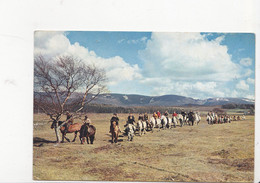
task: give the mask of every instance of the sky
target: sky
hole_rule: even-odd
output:
[[[34,37],[34,55],[42,55],[48,58],[66,54],[72,55],[81,59],[87,64],[93,64],[100,68],[105,69],[108,80],[107,85],[108,89],[111,93],[136,94],[153,96],[173,94],[199,99],[203,99],[215,97],[234,97],[254,99],[255,95],[255,35],[248,33],[188,33],[166,32],[120,32],[74,31],[60,32],[36,31]]]

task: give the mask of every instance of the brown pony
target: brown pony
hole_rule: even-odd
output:
[[[69,143],[70,141],[66,136],[67,133],[75,133],[74,139],[71,141],[74,142],[76,140],[77,134],[80,130],[82,125],[83,124],[77,123],[73,123],[75,124],[71,124],[67,130],[68,131],[65,131],[65,127],[63,125],[60,129],[60,130],[62,134],[62,142],[61,140],[62,144],[64,141],[64,137]],[[52,129],[57,126],[55,125],[57,124],[56,121],[54,121],[51,126],[51,130]],[[64,121],[59,121],[58,123],[59,127]]]
[[[80,138],[81,144],[84,144],[86,138],[87,142],[87,144],[89,144],[89,140],[90,138],[90,142],[92,145],[95,138],[96,128],[92,125],[90,125],[86,123],[82,125],[80,131]]]
[[[112,143],[115,143],[113,142],[117,143],[119,134],[119,130],[118,126],[117,126],[115,121],[113,121],[112,124],[111,132],[112,136]]]

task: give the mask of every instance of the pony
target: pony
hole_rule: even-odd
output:
[[[146,134],[147,125],[146,121],[142,121],[143,131],[144,134]]]
[[[201,118],[198,113],[195,113],[193,119],[194,117],[194,122],[198,125],[201,120]]]
[[[217,114],[215,115],[214,115],[213,119],[213,123],[216,124],[217,124],[219,119]]]
[[[134,125],[130,124],[128,124],[125,131],[127,133],[128,137],[128,141],[133,141],[133,139],[136,128]]]
[[[112,136],[112,143],[117,143],[119,134],[119,129],[117,125],[116,126],[116,121],[113,121],[112,124],[111,132]]]
[[[213,120],[214,120],[213,116],[212,116],[208,114],[207,113],[207,118],[208,124],[212,124],[211,125],[213,124]]]
[[[166,116],[162,115],[161,118],[161,122],[163,130],[164,129],[166,129],[168,122]]]
[[[168,121],[166,128],[167,126],[170,130],[172,126],[172,118],[168,117],[166,117]]]
[[[183,125],[189,125],[189,121],[190,121],[188,116],[186,114],[183,118]]]
[[[179,115],[178,113],[177,118],[180,123],[181,128],[184,124],[184,119],[182,115],[180,113]]]
[[[87,142],[88,145],[89,143],[89,139],[90,141],[90,143],[93,144],[95,138],[96,128],[92,125],[88,125],[90,124],[86,123],[82,125],[80,131],[80,138],[81,144],[84,144],[86,138]]]
[[[188,124],[193,126],[194,124],[194,114],[189,114],[187,122],[188,122]]]
[[[231,118],[227,115],[225,115],[224,118],[224,123],[231,123]]]
[[[153,126],[153,125],[150,121],[146,120],[145,123],[146,121],[146,129],[149,130],[147,129],[152,130]]]
[[[177,117],[175,116],[173,116],[172,121],[174,128],[176,128],[178,121]]]
[[[241,120],[245,120],[246,119],[245,115],[242,115]]]
[[[152,125],[152,131],[153,133],[153,129],[157,126],[159,128],[158,132],[159,130],[160,132],[161,120],[157,118],[156,121],[154,117],[152,117],[150,118],[150,122]]]
[[[137,123],[137,129],[139,130],[139,134],[141,137],[141,135],[146,133],[146,130],[147,126],[146,121],[144,121],[138,120]]]
[[[60,131],[62,135],[62,139],[61,143],[65,142],[64,141],[64,137],[69,143],[70,141],[66,136],[67,133],[75,133],[74,138],[72,141],[73,142],[75,142],[77,135],[78,131],[79,133],[82,125],[83,124],[77,123],[73,123],[75,124],[71,124],[67,130],[65,130],[65,126],[64,125],[60,127]],[[51,129],[56,128],[57,122],[55,121],[54,120],[51,126]],[[58,126],[63,125],[61,124],[65,122],[63,121],[58,121]]]

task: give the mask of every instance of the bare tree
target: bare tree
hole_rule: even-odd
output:
[[[66,124],[68,120],[64,121],[61,125],[58,125],[58,122],[66,110],[68,110],[68,106],[77,106],[76,115],[82,110],[84,106],[93,100],[101,93],[105,90],[105,84],[106,78],[104,70],[99,69],[93,65],[87,65],[81,60],[75,58],[71,56],[60,56],[53,59],[47,60],[42,56],[36,56],[34,60],[35,64],[34,67],[34,88],[35,92],[34,103],[35,107],[38,107],[42,111],[48,115],[53,122],[56,136],[59,143],[61,139],[59,135],[59,131],[60,127]],[[77,98],[71,99],[72,94],[77,91],[84,93],[78,96]],[[92,97],[87,97],[90,93]]]

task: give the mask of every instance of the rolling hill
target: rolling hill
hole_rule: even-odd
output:
[[[181,96],[175,95],[152,96],[135,95],[113,94],[101,94],[93,103],[103,104],[107,104],[121,106],[174,106],[195,105],[206,105],[210,106],[228,104],[226,103],[245,104],[254,104],[254,100],[252,100],[244,98],[210,98],[203,100],[199,99],[195,99],[188,97]]]
[[[103,94],[99,95],[96,99],[92,101],[92,103],[97,104],[104,104],[118,106],[180,106],[193,105],[204,106],[202,105],[209,106],[222,105],[230,103],[239,104],[254,104],[254,100],[249,99],[245,98],[210,98],[202,100],[203,99],[194,99],[190,97],[186,97],[177,95],[172,95],[152,96],[148,96],[132,94],[119,94],[111,93],[109,94]],[[71,97],[70,101],[82,96],[84,94],[80,93],[74,93]],[[35,92],[36,99],[39,95],[44,97],[44,93]],[[88,97],[92,97],[91,93]]]

